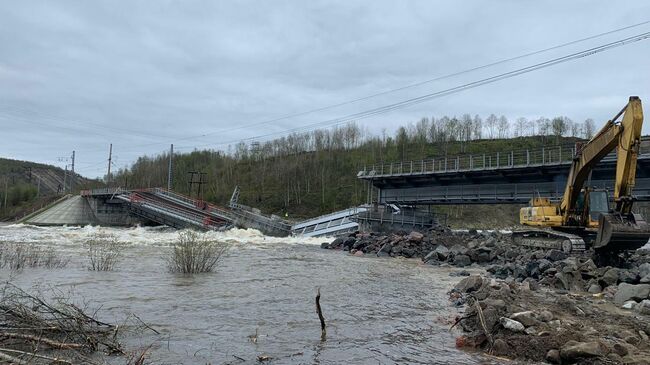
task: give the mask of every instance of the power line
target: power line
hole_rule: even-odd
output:
[[[561,48],[626,30],[644,25],[650,23],[650,19],[643,22],[620,28],[565,43],[539,50],[512,57],[464,70],[432,78],[426,80],[366,96],[298,113],[290,114],[269,120],[237,126],[232,128],[224,129],[203,134],[197,137],[204,137],[210,135],[232,131],[275,122],[335,108],[371,99],[377,97],[420,86],[430,83],[458,76],[520,59],[547,52]],[[187,137],[176,140],[185,140],[195,138],[193,137]]]
[[[619,28],[557,45],[539,50],[500,60],[494,62],[422,81],[350,100],[305,111],[286,115],[268,120],[240,125],[236,127],[222,129],[198,135],[166,140],[162,142],[155,142],[137,145],[132,145],[126,151],[140,147],[145,147],[195,139],[217,134],[271,123],[332,109],[389,94],[465,74],[524,58],[558,49],[568,46],[649,24],[650,19],[642,22]],[[141,131],[119,128],[116,133],[128,132],[132,135],[139,135],[151,139],[152,135],[159,138],[171,138],[168,136],[154,135],[146,131]],[[59,127],[27,120],[27,122],[50,128],[63,129],[71,131],[80,131],[88,133],[85,129],[81,129],[72,127]],[[114,129],[97,123],[76,121],[79,124],[88,125],[111,130],[111,134]],[[12,109],[35,114],[48,115],[42,112],[26,110],[12,105]],[[64,119],[60,117],[52,116],[42,118],[57,121],[71,121],[68,119]],[[89,133],[108,138],[106,134],[91,130]],[[84,152],[103,151],[103,149],[94,149],[92,150],[84,150]]]
[[[314,123],[303,126],[241,139],[238,139],[216,144],[209,144],[194,146],[181,147],[178,149],[194,148],[198,147],[226,145],[232,143],[262,138],[275,135],[308,130],[316,127],[331,126],[347,123],[355,120],[362,119],[421,103],[426,101],[499,81],[548,67],[597,54],[608,50],[644,40],[650,38],[650,32],[646,32],[637,35],[560,57],[486,78],[420,96],[384,106],[357,113],[351,114],[344,117]]]

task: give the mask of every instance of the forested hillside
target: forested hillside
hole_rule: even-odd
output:
[[[74,180],[75,185],[71,184],[72,174],[54,166],[25,161],[12,160],[0,158],[0,220],[12,219],[32,210],[34,206],[38,207],[52,200],[73,188],[75,190],[92,186],[97,186],[99,182],[86,179],[76,174]]]
[[[266,213],[287,214],[292,218],[314,216],[366,202],[368,187],[356,178],[358,171],[371,164],[412,159],[416,160],[460,154],[472,154],[532,148],[552,144],[570,144],[581,138],[589,138],[594,132],[594,122],[575,123],[563,116],[552,119],[543,118],[533,121],[520,118],[512,124],[504,117],[490,116],[483,121],[479,116],[464,115],[460,118],[423,119],[417,123],[398,128],[395,135],[371,135],[353,123],[330,130],[317,130],[309,133],[295,134],[262,143],[239,143],[226,153],[221,151],[199,151],[174,155],[173,190],[189,194],[189,171],[206,173],[207,183],[203,188],[203,198],[214,203],[226,204],[235,186],[241,186],[241,203],[260,208]],[[130,168],[119,170],[113,179],[115,185],[130,187],[163,187],[167,185],[168,155],[140,157]],[[194,185],[192,195],[197,196],[197,187]]]

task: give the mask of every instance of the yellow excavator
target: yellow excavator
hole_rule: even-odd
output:
[[[533,247],[556,248],[569,252],[583,251],[592,247],[599,252],[612,252],[638,249],[647,243],[650,238],[650,226],[641,215],[631,212],[634,200],[633,193],[643,120],[642,102],[637,96],[631,96],[626,106],[590,140],[578,148],[570,169],[563,197],[560,203],[553,203],[549,198],[539,197],[531,199],[530,205],[520,209],[520,224],[546,229],[517,230],[513,232],[513,240],[517,243]],[[616,149],[616,174],[613,195],[613,203],[610,208],[608,192],[584,186],[596,164],[604,157]]]

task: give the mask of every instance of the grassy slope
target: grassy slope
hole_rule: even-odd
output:
[[[0,158],[0,220],[14,220],[56,199],[56,195],[42,188],[40,196],[38,194],[38,180],[35,178],[30,179],[29,174],[29,169],[43,171],[48,170],[59,176],[64,176],[64,170],[55,166],[26,161],[15,160]],[[77,175],[77,184],[76,189],[81,189],[97,185],[97,181],[90,180]],[[5,182],[7,189],[7,207],[4,206]]]

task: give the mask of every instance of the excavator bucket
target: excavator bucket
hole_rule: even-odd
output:
[[[650,225],[638,214],[631,214],[627,215],[615,213],[600,214],[599,225],[596,239],[594,242],[594,248],[603,251],[612,251],[635,250],[642,247],[650,241]]]

